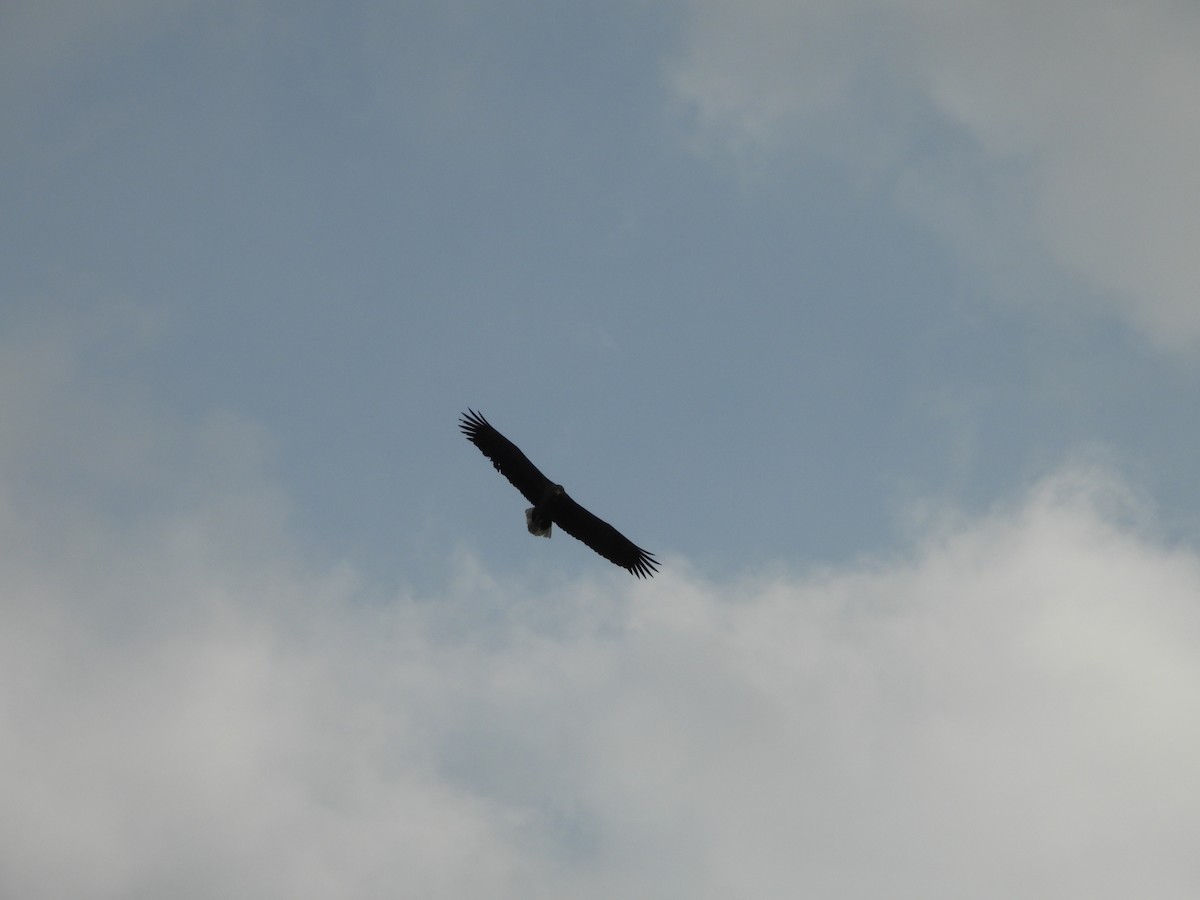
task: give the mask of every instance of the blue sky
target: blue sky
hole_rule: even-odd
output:
[[[1199,175],[1200,16],[1186,4],[797,2],[297,3],[10,2],[1,13],[0,506],[5,542],[0,755],[0,887],[5,894],[181,895],[342,896],[876,896],[976,897],[983,881],[999,896],[1194,896],[1200,872],[1180,836],[1200,825],[1200,604]],[[524,532],[523,500],[461,436],[454,422],[473,406],[579,499],[662,560],[661,576],[641,585],[564,535],[536,542]]]

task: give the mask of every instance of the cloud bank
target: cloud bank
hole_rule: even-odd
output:
[[[722,0],[693,0],[691,26],[670,72],[671,85],[694,112],[704,141],[728,148],[741,160],[801,150],[833,156],[854,170],[893,179],[899,201],[976,261],[1001,269],[1035,265],[1021,257],[1039,254],[1089,287],[1094,305],[1122,317],[1161,347],[1181,352],[1200,348],[1200,278],[1191,239],[1200,229],[1200,180],[1190,150],[1200,144],[1200,110],[1192,100],[1200,89],[1200,18],[1194,6],[1162,0],[1149,3],[895,3],[883,0],[727,3]]]
[[[1070,466],[986,518],[938,520],[903,557],[824,572],[780,572],[715,583],[693,576],[677,557],[648,585],[599,568],[593,578],[537,586],[497,580],[460,550],[454,580],[426,595],[372,584],[347,566],[321,567],[288,538],[285,497],[269,476],[269,444],[253,427],[224,415],[186,422],[121,389],[75,337],[49,337],[18,366],[13,345],[4,346],[0,399],[11,424],[0,447],[0,895],[27,897],[672,897],[1193,897],[1200,875],[1192,838],[1200,828],[1200,560],[1192,549],[1166,546],[1120,480],[1092,469]],[[109,464],[87,464],[74,446],[94,447]]]

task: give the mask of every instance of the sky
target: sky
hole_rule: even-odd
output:
[[[610,3],[16,0],[0,5],[0,763],[0,897],[846,898],[1193,898],[1200,887],[1200,495],[1200,171],[1200,8],[1184,1],[618,0]],[[459,434],[456,419],[476,408],[576,498],[661,560],[659,576],[639,582],[563,534],[535,541],[524,530],[524,501]]]

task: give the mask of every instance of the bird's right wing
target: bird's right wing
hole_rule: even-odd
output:
[[[529,502],[536,505],[543,496],[549,481],[518,447],[491,426],[481,414],[469,409],[467,414],[461,415],[460,428],[463,433],[493,464],[495,469],[505,476],[525,497]]]

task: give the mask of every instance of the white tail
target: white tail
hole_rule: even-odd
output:
[[[550,538],[552,525],[548,522],[544,528],[540,528],[534,521],[534,507],[526,509],[525,514],[527,522],[527,529],[532,535]]]

